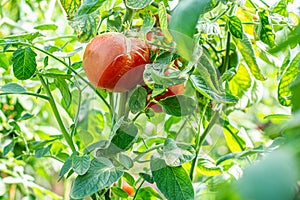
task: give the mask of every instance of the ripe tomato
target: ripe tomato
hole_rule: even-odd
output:
[[[83,62],[84,69],[87,77],[93,84],[99,88],[115,92],[123,92],[128,91],[137,85],[143,83],[143,72],[146,64],[150,62],[150,55],[149,46],[139,39],[135,38],[126,38],[124,34],[113,32],[102,34],[93,38],[87,46],[84,53]]]
[[[167,97],[172,96],[183,94],[184,90],[184,83],[181,84],[172,86],[169,86],[166,92],[162,94],[155,97],[154,99],[157,101],[158,101]],[[157,113],[163,112],[162,111],[162,107],[159,105],[152,102],[148,106],[148,108],[150,108]]]
[[[125,181],[123,181],[122,184],[122,189],[127,192],[129,196],[133,195],[134,193],[134,188],[131,186]]]

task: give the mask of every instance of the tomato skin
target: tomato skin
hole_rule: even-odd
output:
[[[136,38],[126,38],[124,34],[113,32],[109,32],[97,36],[90,41],[85,50],[83,61],[84,70],[88,79],[96,86],[99,88],[114,92],[123,92],[128,91],[137,85],[143,83],[143,72],[146,64],[150,62],[150,55],[149,46],[142,41]]]
[[[184,93],[184,83],[181,84],[172,86],[169,86],[166,92],[162,94],[155,97],[154,99],[157,101],[158,101],[165,98],[170,96],[174,96],[179,95]],[[162,111],[162,107],[159,105],[152,102],[148,105],[148,108],[151,108],[154,112],[159,113],[163,112]]]

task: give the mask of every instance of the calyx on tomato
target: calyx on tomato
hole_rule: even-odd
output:
[[[110,91],[117,92],[123,92],[128,91],[137,85],[143,83],[143,74],[146,64],[150,62],[150,55],[149,46],[141,40],[136,38],[127,38],[124,34],[113,32],[109,32],[97,36],[90,41],[85,50],[83,60],[84,71],[85,71],[87,77],[96,87]]]

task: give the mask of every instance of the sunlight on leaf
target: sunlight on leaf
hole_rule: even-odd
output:
[[[247,69],[245,67],[243,64],[240,64],[238,68],[238,70],[236,74],[229,82],[229,87],[232,94],[239,97],[242,97],[245,93],[251,86],[251,83],[252,81]]]
[[[293,59],[290,64],[286,69],[279,83],[278,88],[278,99],[281,105],[286,106],[292,105],[291,104],[291,98],[292,94],[290,88],[292,82],[293,82],[300,71],[299,67],[300,59],[300,53],[298,53]]]
[[[247,35],[246,36],[244,33],[242,41],[241,39],[234,39],[235,42],[246,63],[252,74],[257,80],[262,80],[262,81],[266,79],[258,65],[257,61],[252,44]]]

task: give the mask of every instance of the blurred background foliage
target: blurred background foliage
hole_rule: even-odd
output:
[[[254,45],[260,66],[268,80],[262,82],[251,78],[249,88],[245,94],[239,94],[240,91],[235,91],[237,96],[243,96],[238,104],[228,109],[229,114],[228,119],[235,127],[228,128],[233,132],[236,126],[249,151],[238,152],[234,145],[228,146],[230,139],[223,136],[223,127],[216,125],[208,137],[202,151],[196,172],[197,176],[194,186],[197,195],[195,199],[248,199],[263,200],[270,199],[274,200],[293,199],[292,194],[298,193],[298,187],[300,164],[299,139],[300,127],[300,95],[299,91],[300,83],[299,76],[292,84],[291,106],[282,106],[278,99],[277,88],[286,67],[284,63],[294,57],[299,50],[298,45],[300,32],[298,27],[290,33],[291,26],[299,24],[299,10],[289,4],[288,10],[291,12],[272,15],[272,21],[276,34],[277,54],[271,54]],[[0,199],[68,199],[71,185],[71,180],[58,182],[60,169],[64,160],[68,157],[67,146],[60,142],[61,136],[49,105],[36,97],[23,95],[1,95],[0,100]],[[14,35],[25,33],[42,34],[35,42],[36,45],[71,63],[75,63],[73,67],[81,67],[80,63],[85,43],[78,42],[88,40],[94,35],[82,34],[80,26],[89,26],[81,23],[71,15],[67,17],[60,3],[56,0],[1,0],[0,5],[0,38],[9,37],[14,40]],[[96,98],[94,94],[87,89],[79,92],[75,89],[83,81],[58,83],[53,80],[49,84],[57,101],[62,103],[59,109],[65,122],[71,126],[76,118],[78,106],[78,101],[82,101],[78,118],[77,142],[81,150],[94,142],[108,137],[107,130],[111,122],[104,104]],[[183,120],[175,117],[168,117],[164,114],[157,114],[149,120],[142,117],[138,120],[139,128],[144,129],[142,137],[149,138],[149,145],[159,140],[159,136],[163,137],[174,134],[174,130],[178,130],[187,119]],[[94,33],[120,28],[122,22],[121,17],[124,13],[124,8],[121,0],[107,0],[100,10],[102,19],[94,18],[92,23],[98,24],[100,20],[105,20],[100,27],[94,26]],[[0,53],[0,86],[17,81],[10,67],[12,53]],[[37,59],[38,66],[51,66],[46,73],[68,74],[67,69],[55,59],[49,59],[44,55],[38,54]],[[218,31],[213,25],[204,22],[198,26],[198,32],[212,30],[203,34],[203,38],[217,40]],[[29,92],[36,93],[40,90],[40,85],[36,77],[29,80],[19,81]],[[190,142],[193,134],[190,123],[177,137],[179,141]],[[67,103],[59,88],[58,84],[70,84],[72,98]],[[135,22],[138,26],[143,23],[138,15],[146,15],[141,11],[135,17]],[[254,26],[247,26],[246,32],[253,34]],[[276,22],[286,21],[284,28]],[[144,146],[136,146],[136,150],[143,151]],[[239,11],[239,17],[250,18]],[[114,12],[110,17],[106,17],[112,8]],[[191,168],[190,164],[184,164],[185,169]],[[234,84],[228,86],[234,92]],[[135,168],[144,167],[144,164],[140,164]],[[173,8],[176,0],[169,5]],[[271,6],[274,2],[264,2]],[[283,146],[278,150],[274,151],[278,146]],[[169,9],[168,1],[164,1]],[[291,185],[295,187],[291,193]],[[264,1],[257,1],[258,5]]]

